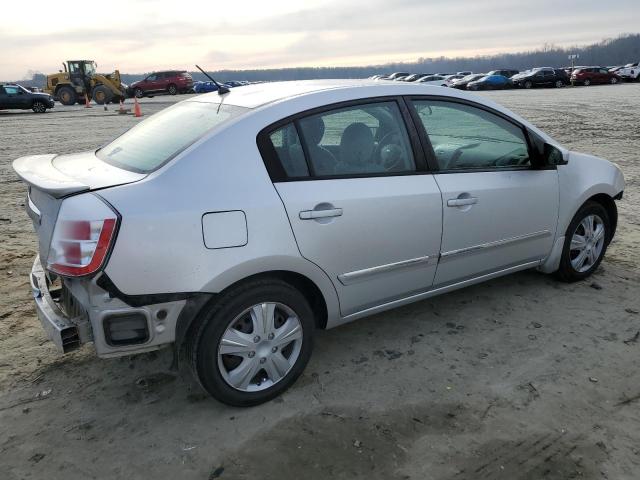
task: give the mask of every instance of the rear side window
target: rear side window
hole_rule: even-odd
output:
[[[267,163],[273,160],[279,163],[288,179],[365,176],[391,175],[414,172],[416,167],[411,144],[399,107],[395,101],[387,101],[343,107],[304,117],[287,124],[269,133],[268,138],[270,144],[261,149]]]
[[[300,134],[304,140],[312,172],[316,176],[357,175],[409,172],[415,170],[415,165],[409,138],[397,104],[393,102],[376,103],[346,107],[299,119]]]
[[[247,108],[230,105],[190,101],[180,103],[146,119],[104,147],[98,150],[96,154],[102,160],[115,166],[140,173],[148,173],[158,168],[186,148],[192,144],[213,128],[240,115],[248,110]]]
[[[499,116],[479,108],[454,102],[424,100],[416,100],[413,104],[431,142],[440,170],[450,170],[497,169],[530,166],[528,143],[521,128]]]

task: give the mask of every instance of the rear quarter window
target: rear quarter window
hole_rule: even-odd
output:
[[[237,106],[204,102],[189,101],[180,103],[146,119],[107,145],[96,152],[98,158],[117,167],[140,173],[148,173],[155,170],[174,157],[214,128],[239,116],[250,109]]]

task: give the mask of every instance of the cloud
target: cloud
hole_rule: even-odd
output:
[[[119,22],[94,20],[85,26],[84,21],[51,22],[34,30],[13,25],[0,31],[0,41],[3,47],[0,57],[0,71],[22,73],[30,69],[53,70],[64,57],[52,59],[51,55],[94,57],[100,65],[119,67],[122,71],[139,72],[159,68],[190,68],[196,62],[211,64],[207,68],[261,68],[300,65],[360,64],[412,60],[420,56],[467,55],[531,49],[547,43],[565,46],[596,41],[625,32],[638,32],[639,0],[616,0],[615,5],[599,0],[537,0],[533,2],[515,2],[508,0],[319,0],[271,4],[247,1],[225,4],[224,9],[213,8],[210,2],[190,2],[190,10],[184,12],[165,7],[174,4],[173,0],[147,0]],[[279,14],[272,13],[277,6]]]

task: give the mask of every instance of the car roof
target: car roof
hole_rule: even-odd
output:
[[[381,96],[426,94],[459,97],[464,97],[463,93],[458,90],[447,89],[439,86],[429,86],[418,83],[363,79],[365,80],[339,80],[315,80],[268,82],[248,85],[231,89],[229,93],[220,95],[216,92],[201,95],[188,101],[219,103],[224,103],[249,108],[256,108],[272,103],[334,90],[339,90],[346,95],[352,91],[354,99]]]

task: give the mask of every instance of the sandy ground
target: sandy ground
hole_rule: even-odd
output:
[[[36,246],[31,224],[24,210],[24,188],[10,168],[10,161],[24,154],[73,152],[93,148],[134,124],[137,120],[95,108],[59,107],[44,115],[0,112],[0,464],[0,479],[131,479],[164,478],[197,479],[484,479],[638,479],[640,467],[640,350],[640,258],[640,84],[615,86],[485,93],[541,127],[569,147],[609,158],[622,166],[628,185],[621,203],[618,234],[601,267],[590,281],[567,286],[537,272],[521,273],[399,309],[320,334],[306,374],[282,398],[253,409],[232,409],[207,398],[188,376],[170,369],[172,357],[169,350],[131,358],[103,360],[95,359],[90,346],[68,356],[59,355],[45,337],[32,308],[28,277]],[[146,115],[165,107],[175,98],[157,97],[141,104]]]

